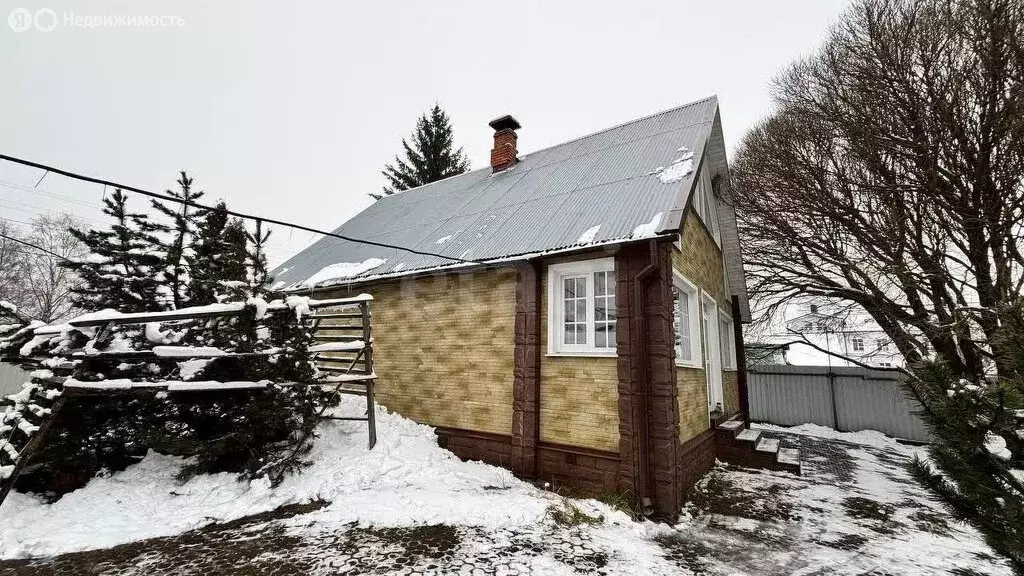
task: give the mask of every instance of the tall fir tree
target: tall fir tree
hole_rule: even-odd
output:
[[[122,312],[160,311],[162,307],[158,299],[162,260],[162,256],[152,251],[156,240],[147,231],[150,227],[146,214],[129,212],[126,205],[126,195],[119,189],[104,199],[103,213],[112,218],[113,222],[109,230],[83,230],[71,229],[71,233],[86,246],[90,254],[86,257],[66,262],[62,264],[76,273],[82,282],[72,290],[74,306],[79,309],[92,311],[111,308]]]
[[[197,306],[215,303],[219,292],[219,282],[225,277],[225,262],[229,257],[226,253],[230,248],[225,239],[225,232],[229,221],[224,201],[219,201],[213,210],[207,211],[198,223],[191,253],[187,260],[190,272],[189,291],[191,305]]]
[[[396,155],[394,163],[386,165],[382,173],[388,181],[381,194],[369,194],[377,200],[388,195],[466,172],[470,169],[470,161],[465,155],[462,148],[455,149],[452,127],[448,116],[436,102],[434,107],[417,120],[416,127],[411,136],[411,143],[405,139],[402,140],[404,159]]]
[[[248,233],[242,220],[236,217],[228,221],[223,234],[223,251],[220,275],[218,279],[217,288],[222,296],[237,299],[245,297],[245,291],[249,283],[248,264]]]
[[[252,233],[247,233],[247,240],[249,245],[247,262],[249,283],[248,294],[253,297],[261,297],[266,294],[269,282],[273,279],[269,276],[268,265],[266,255],[266,244],[271,234],[269,230],[264,232],[262,220],[258,220]]]
[[[164,254],[164,270],[166,297],[169,305],[176,309],[188,306],[191,302],[191,287],[189,262],[192,257],[193,246],[200,219],[206,211],[188,205],[187,202],[196,202],[203,196],[204,192],[192,190],[193,179],[181,170],[177,183],[180,190],[167,190],[166,194],[183,202],[152,200],[152,206],[157,212],[170,220],[169,225],[149,220],[148,231],[158,250]]]

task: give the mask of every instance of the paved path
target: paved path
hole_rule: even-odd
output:
[[[172,537],[152,539],[106,549],[31,560],[0,562],[0,576],[59,575],[159,576],[403,574],[638,574],[638,568],[625,559],[625,550],[648,547],[652,564],[642,571],[669,574],[867,575],[946,574],[952,576],[1009,575],[1005,565],[988,551],[975,532],[959,525],[908,475],[906,453],[802,436],[773,434],[802,449],[805,461],[803,477],[718,466],[703,482],[687,508],[687,518],[677,528],[638,542],[611,542],[598,526],[563,527],[550,522],[527,529],[486,531],[476,527],[439,525],[404,528],[377,528],[327,523],[322,503],[294,506]]]

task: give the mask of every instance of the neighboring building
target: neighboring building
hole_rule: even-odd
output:
[[[858,364],[827,353],[831,352],[869,366],[882,368],[901,367],[905,364],[903,358],[891,340],[869,314],[858,308],[824,299],[816,299],[787,307],[787,318],[784,324],[785,329],[772,335],[772,341],[791,341],[797,336],[805,339],[819,348],[800,343],[790,344],[786,354],[786,363],[796,365],[856,366]]]
[[[714,424],[742,411],[742,360],[736,354],[749,313],[734,212],[715,195],[728,172],[717,99],[712,97],[526,155],[517,153],[517,121],[508,115],[490,123],[495,130],[491,166],[380,199],[336,230],[337,234],[461,260],[325,237],[272,272],[281,291],[327,297],[366,292],[373,294],[374,361],[379,375],[378,401],[403,415],[436,427],[440,443],[460,456],[507,466],[522,476],[565,482],[600,492],[631,492],[665,518],[677,515],[684,492],[715,463]]]
[[[786,355],[789,348],[789,344],[776,344],[756,342],[747,342],[744,346],[746,361],[746,366],[763,365],[780,365],[787,364]]]

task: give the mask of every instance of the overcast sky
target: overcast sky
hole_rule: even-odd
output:
[[[492,141],[487,121],[510,112],[520,121],[519,152],[528,152],[713,94],[719,95],[727,146],[734,147],[746,129],[770,111],[769,81],[785,64],[812,51],[847,0],[771,0],[627,2],[513,2],[195,2],[67,2],[6,1],[0,26],[0,152],[148,189],[162,190],[172,186],[178,171],[186,168],[210,199],[223,198],[236,209],[332,230],[368,205],[383,183],[380,168],[393,157],[418,116],[437,100],[452,117],[457,140],[477,168],[486,165]],[[101,189],[48,176],[35,188],[40,173],[0,162],[0,217],[25,222],[41,211],[70,211],[87,220],[98,220]],[[312,242],[311,234],[278,230],[272,243],[274,264]],[[18,7],[38,16],[42,27],[19,32]],[[165,26],[132,26],[127,17],[149,17]]]

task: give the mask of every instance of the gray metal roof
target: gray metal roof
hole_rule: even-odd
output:
[[[519,164],[493,175],[490,166],[380,199],[335,230],[337,234],[475,261],[510,260],[547,252],[577,249],[635,239],[634,230],[661,215],[655,229],[658,234],[677,233],[696,171],[677,181],[664,184],[654,170],[668,166],[682,155],[682,147],[694,153],[693,166],[698,167],[717,118],[718,98],[711,97],[522,156]],[[385,263],[345,281],[355,281],[405,275],[429,269],[461,265],[450,260],[332,238],[325,236],[271,272],[279,289],[293,289],[325,267],[340,262],[359,263],[376,257]],[[593,238],[580,242],[582,234],[596,225],[601,227]]]

